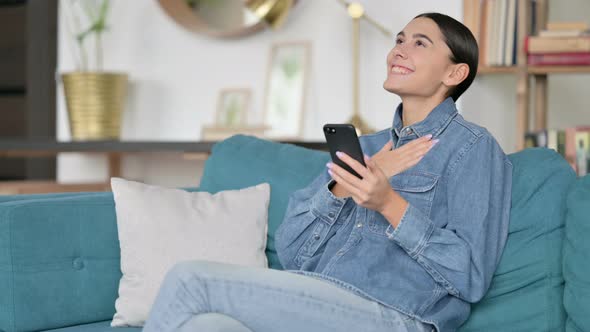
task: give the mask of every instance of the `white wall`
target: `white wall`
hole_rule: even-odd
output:
[[[301,0],[291,14],[286,25],[280,31],[266,31],[247,38],[235,40],[218,40],[190,33],[177,25],[163,12],[156,1],[116,0],[112,2],[109,33],[104,37],[106,69],[126,71],[130,76],[130,96],[123,122],[122,140],[199,140],[201,125],[212,124],[219,90],[228,87],[250,87],[253,91],[252,122],[260,121],[270,47],[275,42],[306,40],[312,43],[312,70],[306,103],[303,138],[307,140],[322,140],[321,126],[325,123],[345,121],[351,115],[351,24],[344,9],[334,0]],[[489,128],[508,153],[514,150],[515,80],[508,76],[487,76],[477,80],[467,93],[461,105],[462,113],[469,119]],[[361,27],[361,113],[375,129],[388,127],[399,99],[383,90],[382,83],[385,77],[385,56],[394,43],[364,22]],[[123,160],[123,176],[164,185],[193,185],[197,183],[203,162],[185,160],[169,155],[136,155]],[[587,77],[569,77],[550,79],[550,125],[561,126],[571,125],[578,118],[590,123]],[[440,11],[459,19],[462,15],[462,0],[418,0],[404,3],[388,0],[362,0],[369,14],[396,33],[416,14],[427,11]],[[58,180],[65,182],[105,179],[106,163],[103,157],[69,154],[58,158]],[[60,16],[59,55],[59,73],[75,69],[69,49],[72,40],[66,33],[64,18]],[[62,89],[58,86],[58,140],[70,140]],[[577,12],[590,12],[588,0],[568,0],[586,9]],[[566,18],[566,14],[552,8],[552,15]]]

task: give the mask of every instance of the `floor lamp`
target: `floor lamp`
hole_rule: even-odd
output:
[[[353,22],[352,40],[353,70],[353,114],[349,121],[349,123],[353,124],[357,130],[358,134],[366,134],[374,132],[374,131],[362,118],[360,114],[360,105],[359,101],[360,95],[359,89],[360,63],[360,20],[363,19],[379,30],[387,36],[392,38],[393,34],[389,30],[366,14],[364,8],[360,3],[352,2],[348,2],[344,0],[336,0],[346,7],[347,11]]]

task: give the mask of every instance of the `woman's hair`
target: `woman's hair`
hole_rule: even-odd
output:
[[[469,71],[467,78],[458,85],[450,90],[448,94],[455,101],[465,92],[472,83],[477,73],[478,63],[479,51],[476,39],[468,28],[460,22],[449,16],[438,13],[423,13],[414,18],[429,18],[435,22],[443,34],[445,42],[451,51],[451,55],[450,60],[454,63],[464,63],[468,65]]]

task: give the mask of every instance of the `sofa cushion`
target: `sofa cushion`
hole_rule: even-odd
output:
[[[0,204],[0,331],[8,332],[40,330],[112,319],[118,284],[121,275],[119,265],[119,248],[113,199],[110,193],[14,201]]]
[[[222,190],[239,189],[265,182],[269,183],[271,187],[271,196],[269,210],[269,218],[267,248],[266,253],[270,268],[282,269],[276,251],[274,240],[274,234],[283,219],[290,194],[298,189],[305,187],[324,169],[329,157],[327,153],[303,148],[288,144],[282,144],[248,136],[238,135],[217,144],[213,147],[211,156],[207,159],[199,190],[215,193]]]
[[[565,198],[575,178],[573,170],[561,156],[552,150],[541,148],[532,148],[508,156],[513,164],[513,185],[511,214],[508,239],[501,260],[492,280],[491,286],[485,297],[478,303],[472,306],[472,315],[459,331],[563,331],[565,316],[562,302],[563,286],[561,251],[563,240],[565,213]]]
[[[563,272],[565,281],[564,300],[565,309],[568,315],[566,326],[566,331],[571,332],[575,332],[590,331],[590,316],[588,313],[590,306],[590,266],[588,263],[588,256],[590,253],[590,174],[577,180],[573,188],[569,193],[567,203],[566,233],[564,247],[564,265]]]

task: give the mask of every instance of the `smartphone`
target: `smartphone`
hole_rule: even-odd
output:
[[[336,156],[337,151],[343,152],[360,163],[361,164],[366,167],[364,160],[363,154],[357,134],[354,126],[350,124],[326,124],[323,128],[324,133],[329,149],[332,161],[352,174],[359,178],[363,178],[359,174]]]

